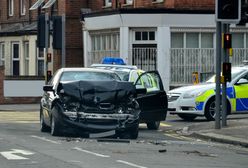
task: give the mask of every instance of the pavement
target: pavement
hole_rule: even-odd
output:
[[[223,127],[220,129],[215,129],[215,121],[209,122],[193,123],[190,125],[186,127],[184,127],[178,130],[177,133],[186,136],[197,137],[195,138],[203,139],[208,141],[212,141],[229,144],[240,146],[248,148],[248,117],[233,117],[235,118],[228,119],[227,122],[227,126]],[[23,111],[28,112],[39,111],[39,104],[11,104],[7,105],[0,105],[0,112],[3,111]]]

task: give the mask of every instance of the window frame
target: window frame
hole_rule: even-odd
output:
[[[30,57],[29,50],[30,45],[29,47],[29,42],[27,41],[25,41],[23,45],[24,46],[23,49],[24,62],[24,66],[25,70],[24,68],[25,75],[29,75],[29,61]]]
[[[21,16],[27,15],[26,14],[26,0],[20,0],[20,12]]]
[[[104,3],[105,7],[111,7],[112,5],[112,0],[104,0]]]
[[[5,46],[4,42],[0,42],[0,65],[4,65],[3,66],[5,65]]]
[[[14,14],[14,0],[8,0],[8,14],[9,16],[13,16]]]
[[[12,64],[11,68],[12,70],[12,75],[17,76],[21,75],[20,74],[20,43],[18,42],[12,42],[11,45],[11,54],[12,62],[11,60]],[[19,68],[17,73],[14,72],[14,62],[18,62],[19,64]],[[18,57],[15,57],[14,45],[18,45]]]

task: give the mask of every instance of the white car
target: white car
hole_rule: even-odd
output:
[[[168,99],[168,112],[171,114],[176,114],[181,118],[188,121],[193,120],[198,116],[205,116],[207,120],[214,120],[215,116],[215,87],[216,85],[215,80],[215,76],[212,76],[210,79],[203,83],[195,85],[181,87],[171,90],[167,93]],[[231,82],[227,83],[227,114],[238,113],[244,113],[248,112],[248,66],[242,66],[238,67],[232,67],[232,78]]]

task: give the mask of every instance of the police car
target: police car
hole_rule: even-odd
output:
[[[105,69],[114,71],[123,81],[126,81],[133,82],[135,86],[141,88],[145,88],[147,92],[146,94],[147,98],[147,100],[146,98],[147,103],[142,103],[140,118],[141,122],[146,123],[148,129],[152,129],[156,130],[158,129],[160,125],[160,121],[164,121],[166,119],[168,102],[166,93],[163,87],[162,81],[158,71],[152,71],[146,72],[140,69],[139,69],[135,66],[130,65],[126,65],[122,59],[120,58],[111,58],[107,57],[102,60],[102,64],[92,64],[91,67],[101,69]],[[160,109],[156,107],[164,107]],[[137,81],[138,83],[135,82]]]
[[[167,93],[168,99],[168,111],[172,114],[176,114],[181,118],[188,121],[193,120],[198,116],[205,116],[207,120],[214,120],[215,116],[215,87],[216,85],[215,80],[215,76],[212,76],[210,79],[203,83],[195,85],[182,87],[171,90]],[[248,66],[241,66],[239,67],[233,67],[231,71],[232,72],[231,77],[231,82],[227,83],[227,114],[244,113],[248,112]]]

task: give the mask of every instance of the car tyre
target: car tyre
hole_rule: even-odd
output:
[[[60,131],[61,127],[59,123],[56,118],[55,118],[53,114],[56,112],[54,111],[58,109],[55,107],[54,106],[52,110],[51,121],[51,135],[54,136],[59,136],[61,132]]]
[[[216,106],[215,103],[215,99],[211,99],[211,100],[207,102],[205,112],[205,116],[208,121],[213,121],[215,118],[215,110]]]
[[[44,117],[41,111],[40,118],[40,131],[43,132],[49,132],[50,131],[50,127],[46,125],[44,121]]]
[[[150,130],[158,130],[160,125],[160,121],[154,121],[152,122],[147,122],[146,125],[147,123],[147,128]]]
[[[186,121],[192,121],[198,116],[193,115],[183,114],[178,114],[178,116],[182,119]]]

